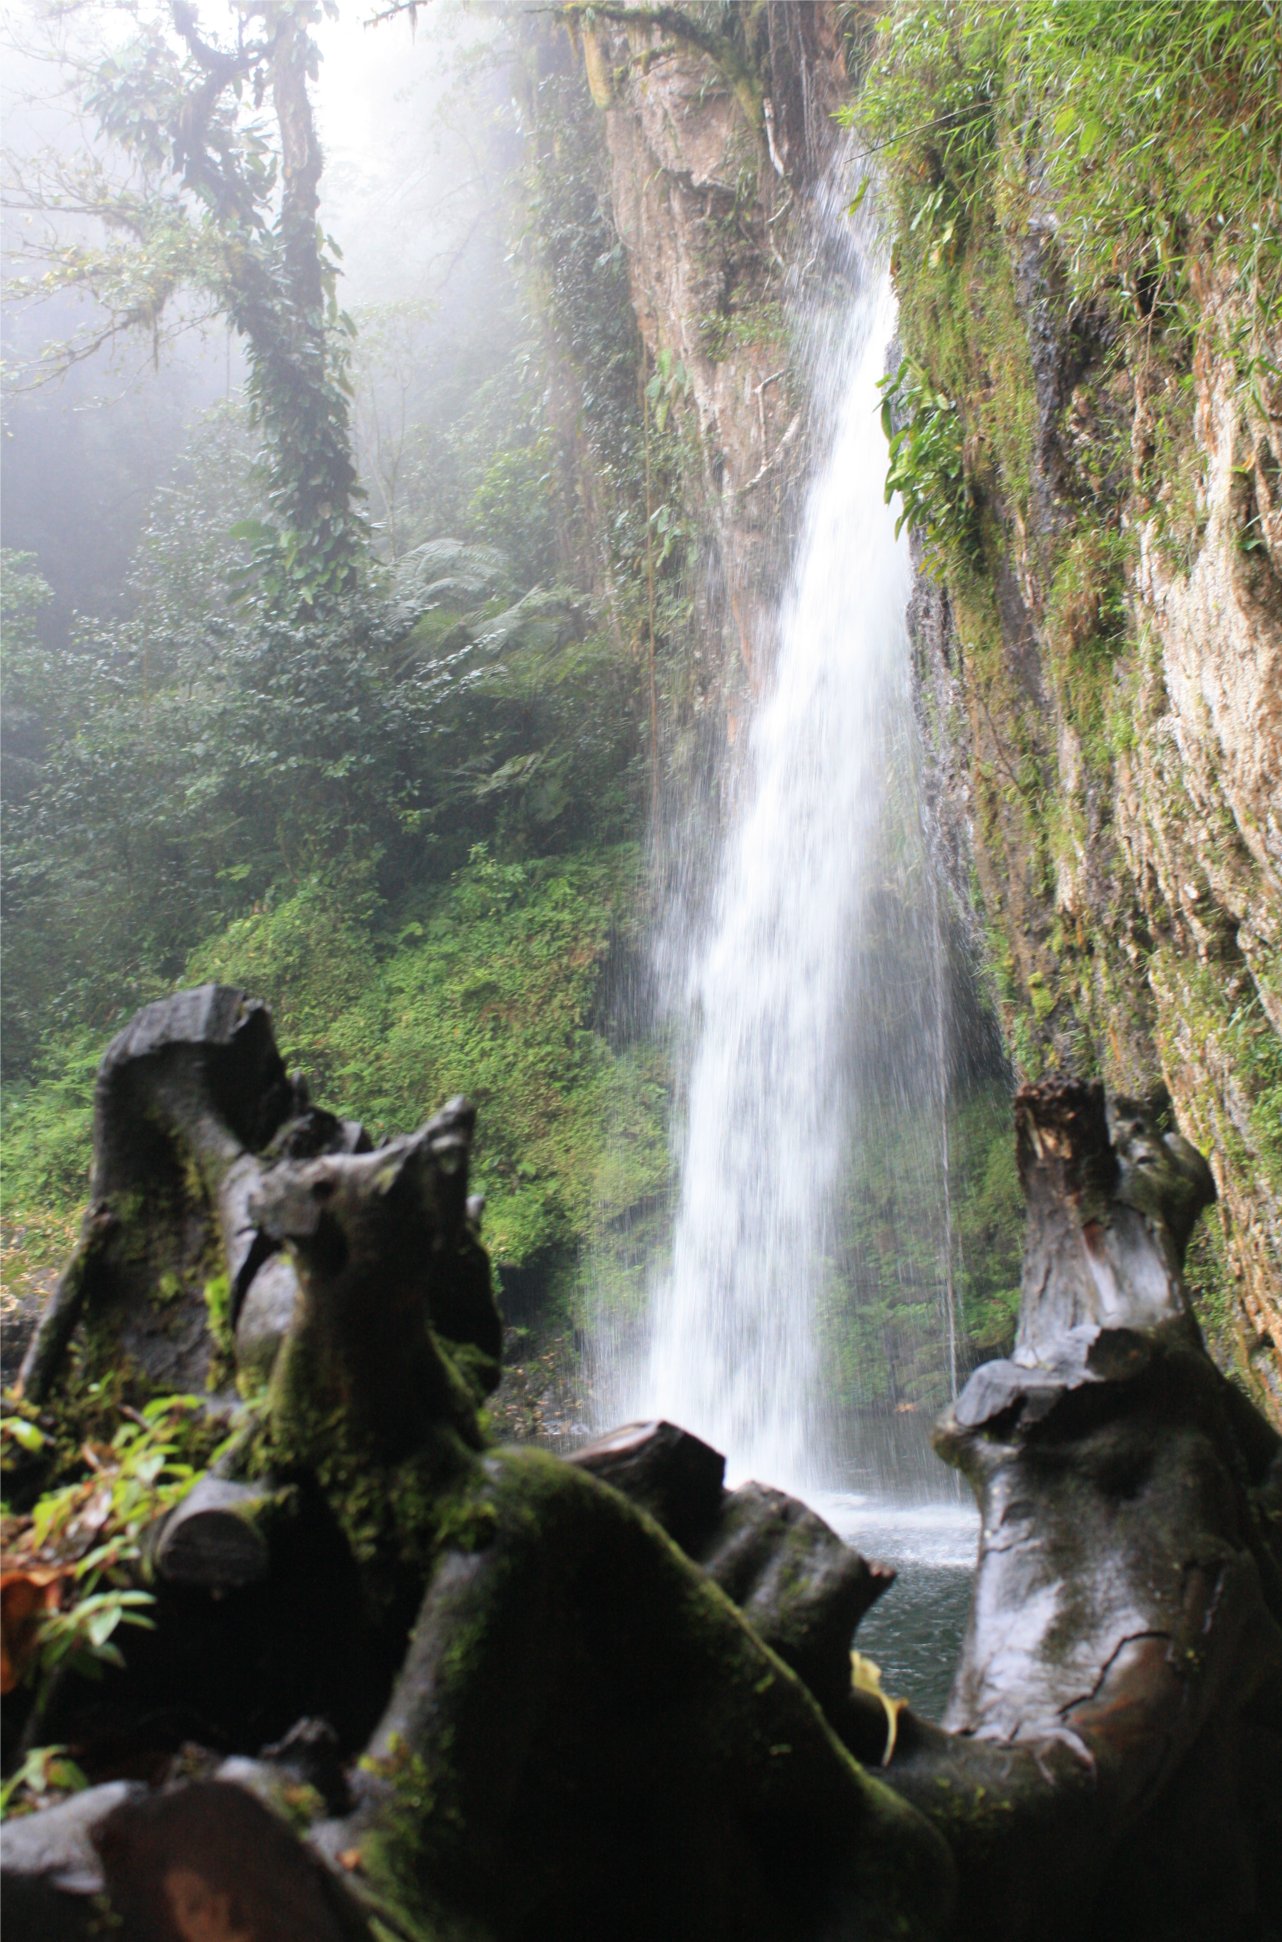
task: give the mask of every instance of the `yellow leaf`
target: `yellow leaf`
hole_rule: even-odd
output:
[[[875,1697],[883,1707],[887,1722],[887,1737],[880,1764],[885,1767],[891,1763],[897,1739],[899,1715],[909,1703],[905,1699],[892,1697],[885,1693],[881,1684],[881,1668],[870,1658],[852,1649],[851,1656],[852,1680],[855,1687]]]

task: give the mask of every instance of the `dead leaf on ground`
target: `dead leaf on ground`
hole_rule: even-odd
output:
[[[34,1653],[40,1621],[46,1612],[57,1609],[60,1602],[62,1582],[65,1574],[61,1569],[34,1567],[0,1573],[0,1695],[8,1695],[18,1686]]]

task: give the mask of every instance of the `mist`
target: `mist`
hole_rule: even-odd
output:
[[[385,551],[403,551],[405,481],[470,395],[509,362],[519,327],[508,186],[518,162],[508,9],[439,0],[418,32],[405,17],[366,26],[364,8],[321,23],[314,106],[323,149],[322,220],[341,254],[340,302],[356,326],[354,369],[356,440],[373,522]],[[23,206],[27,182],[96,158],[125,178],[71,94],[72,71],[57,59],[55,33],[28,8],[9,15],[2,98],[8,194],[2,223],[8,300],[1,319],[7,379],[2,481],[5,548],[32,555],[53,592],[39,624],[46,641],[65,635],[74,615],[116,615],[128,606],[128,568],[150,514],[201,421],[216,407],[238,414],[247,370],[238,336],[195,297],[179,296],[153,331],[124,331],[60,371],[59,347],[76,346],[102,329],[106,315],[88,292],[65,288],[29,299],[13,293],[34,236],[49,250],[71,246],[92,227],[85,217]],[[105,6],[89,18],[110,44],[114,9]],[[79,31],[75,16],[56,30],[66,39]]]

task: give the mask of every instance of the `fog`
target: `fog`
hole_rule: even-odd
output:
[[[405,542],[400,505],[412,446],[458,407],[458,386],[472,387],[511,353],[516,308],[505,183],[518,158],[504,39],[510,8],[435,0],[418,15],[366,26],[367,7],[346,6],[317,30],[322,62],[311,94],[324,152],[322,221],[341,253],[340,301],[356,322],[354,429],[378,543],[394,554]],[[56,53],[110,46],[131,23],[116,7],[95,4],[44,27],[31,7],[15,6],[7,15],[2,99],[6,163],[4,355],[8,378],[2,463],[4,546],[34,556],[54,595],[40,625],[49,644],[66,634],[74,613],[108,616],[127,604],[126,577],[150,508],[211,408],[236,405],[246,373],[242,348],[220,319],[192,297],[177,297],[154,332],[126,332],[62,374],[38,382],[45,347],[70,345],[100,330],[103,316],[89,295],[65,288],[34,302],[13,300],[15,281],[31,273],[28,246],[66,245],[90,233],[84,218],[23,207],[28,185],[96,159],[121,179],[120,164],[73,101],[73,70]],[[206,6],[203,19],[217,33],[223,9]]]

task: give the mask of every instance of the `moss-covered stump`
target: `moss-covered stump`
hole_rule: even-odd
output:
[[[99,1422],[60,1508],[8,1520],[28,1606],[52,1583],[68,1604],[151,1595],[151,1630],[84,1631],[51,1678],[38,1615],[5,1634],[6,1676],[28,1674],[8,1768],[49,1742],[79,1761],[90,1791],[32,1816],[5,1849],[5,1913],[17,1938],[85,1937],[105,1918],[141,1942],[193,1936],[406,1937],[427,1941],[815,1942],[815,1938],[1059,1938],[1118,1933],[1132,1942],[1206,1942],[1223,1934],[1268,1937],[1282,1920],[1273,1856],[1282,1833],[1282,1460],[1278,1435],[1208,1359],[1182,1283],[1183,1250],[1212,1185],[1198,1153],[1095,1085],[1049,1080],[1017,1098],[1018,1155],[1029,1214],[1019,1334],[1012,1356],[978,1370],[939,1430],[939,1450],[973,1481],[983,1516],[975,1601],[946,1721],[935,1727],[849,1679],[846,1656],[858,1618],[888,1583],[803,1506],[758,1485],[726,1493],[720,1457],[672,1425],[631,1426],[567,1462],[533,1449],[488,1451],[477,1406],[496,1378],[500,1329],[467,1185],[472,1113],[459,1101],[376,1152],[281,1079],[266,1014],[236,993],[206,990],[144,1014],[104,1063],[98,1214],[80,1256],[78,1308],[68,1293],[33,1354],[34,1393],[19,1420],[28,1504],[42,1463],[62,1482],[88,1393]],[[179,1334],[131,1362],[123,1435],[104,1442],[102,1361],[72,1348],[77,1325],[126,1352],[171,1260],[187,1314]],[[197,1399],[145,1400],[180,1352],[218,1381],[212,1343],[194,1343],[197,1318],[241,1383],[207,1412]],[[267,1275],[274,1317],[242,1359],[238,1321]],[[192,1263],[226,1278],[226,1310],[195,1307]]]
[[[92,1207],[82,1243],[26,1360],[20,1436],[6,1437],[6,1538],[16,1591],[49,1611],[61,1602],[77,1643],[59,1656],[35,1619],[10,1637],[6,1605],[7,1760],[52,1741],[73,1745],[89,1778],[162,1769],[184,1741],[249,1752],[284,1734],[303,1713],[323,1711],[352,1752],[378,1717],[425,1583],[436,1535],[429,1507],[453,1467],[459,1437],[478,1443],[475,1403],[497,1377],[498,1320],[466,1190],[471,1111],[456,1100],[416,1135],[373,1155],[361,1130],[309,1105],[302,1081],[286,1077],[264,1008],[231,988],[206,987],[145,1009],[107,1051],[98,1080]],[[377,1261],[364,1257],[342,1167],[371,1186],[364,1233],[378,1229]],[[452,1337],[460,1366],[438,1351],[429,1315]],[[418,1383],[427,1407],[414,1415],[391,1408]],[[151,1631],[118,1629],[149,1598]],[[216,1466],[182,1496],[185,1478],[213,1456]]]
[[[269,1384],[268,1413],[275,1446],[313,1464],[320,1461],[337,1415],[344,1435],[367,1441],[376,1468],[425,1447],[444,1424],[471,1443],[479,1441],[474,1409],[498,1382],[501,1325],[491,1290],[489,1264],[467,1212],[467,1164],[474,1113],[456,1099],[419,1131],[365,1155],[330,1155],[306,1162],[281,1162],[264,1174],[248,1206],[258,1232],[269,1244],[289,1244],[299,1292]]]
[[[304,1138],[311,1128],[305,1092],[290,1079],[277,1052],[266,1007],[232,987],[206,985],[145,1007],[110,1044],[99,1069],[94,1099],[94,1160],[82,1244],[62,1278],[24,1359],[19,1386],[30,1402],[41,1403],[59,1377],[72,1337],[78,1335],[79,1383],[108,1378],[119,1400],[136,1401],[158,1391],[200,1392],[230,1381],[230,1330],[234,1308],[258,1267],[246,1200],[258,1177],[257,1159],[289,1124]],[[356,1139],[327,1114],[319,1138]]]
[[[704,1575],[618,1494],[544,1452],[505,1450],[483,1460],[465,1496],[481,1534],[475,1546],[444,1551],[426,1596],[402,1673],[354,1782],[357,1811],[322,1831],[321,1842],[425,1933],[531,1938],[804,1938],[943,1934],[951,1898],[951,1861],[931,1828],[858,1767],[830,1733],[811,1697]]]

